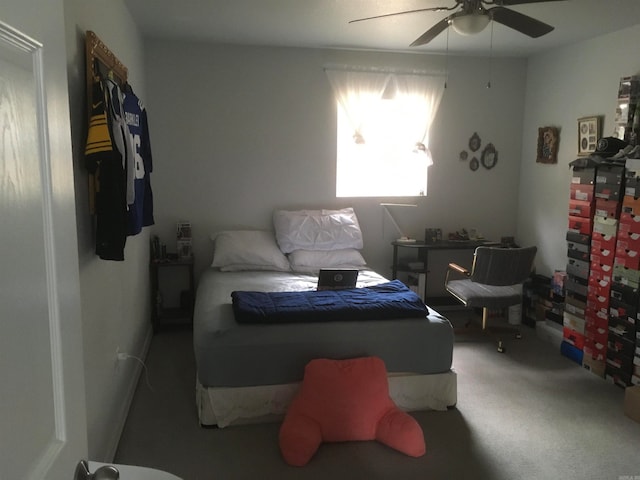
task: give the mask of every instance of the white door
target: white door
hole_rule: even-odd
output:
[[[63,480],[72,478],[76,463],[87,454],[86,424],[76,227],[66,69],[65,36],[62,0],[4,0],[0,13],[0,162],[0,344],[0,480],[37,479]]]

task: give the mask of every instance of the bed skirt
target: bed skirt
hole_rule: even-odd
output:
[[[298,390],[299,382],[273,385],[238,387],[203,387],[196,378],[196,401],[200,425],[205,426],[217,426],[221,428],[232,425],[274,422],[282,420],[289,404]],[[390,396],[399,408],[406,411],[435,410],[445,410],[455,405],[457,401],[457,375],[453,369],[445,373],[424,375],[408,373],[389,373],[389,384]]]

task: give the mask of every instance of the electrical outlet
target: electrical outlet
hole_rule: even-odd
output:
[[[128,358],[128,355],[125,353],[120,351],[119,347],[116,348],[115,361],[115,370],[118,371],[120,367],[120,363]]]

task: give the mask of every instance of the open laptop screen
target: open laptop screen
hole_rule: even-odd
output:
[[[356,288],[356,284],[358,275],[358,269],[320,269],[318,280],[317,290],[331,290]]]

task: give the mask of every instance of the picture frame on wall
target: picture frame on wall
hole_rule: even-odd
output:
[[[555,127],[546,126],[548,127],[542,127],[538,129],[537,155],[536,160],[538,163],[557,164],[557,158],[559,139],[559,129]]]
[[[594,152],[601,134],[601,116],[591,116],[589,117],[585,117],[578,119],[578,156],[587,156]]]

